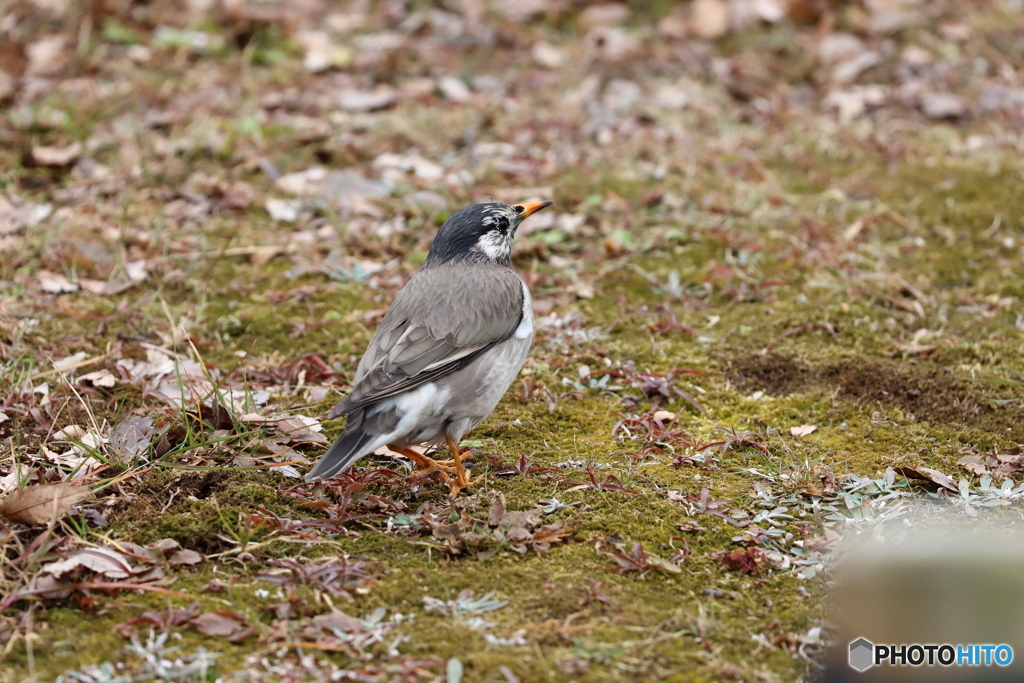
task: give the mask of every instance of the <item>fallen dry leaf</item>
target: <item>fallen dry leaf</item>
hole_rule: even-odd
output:
[[[548,525],[541,525],[543,510],[539,508],[517,511],[507,511],[504,495],[493,490],[489,495],[492,501],[486,523],[475,521],[464,514],[455,522],[449,522],[447,514],[435,516],[429,513],[420,515],[417,519],[432,531],[433,537],[445,540],[445,551],[453,555],[474,554],[481,559],[491,556],[503,547],[521,554],[531,551],[541,553],[549,551],[552,544],[566,540],[575,527],[573,523],[556,522]]]
[[[88,383],[95,387],[109,388],[115,386],[116,382],[116,377],[108,370],[105,369],[80,376],[78,381]]]
[[[110,439],[110,446],[114,456],[121,462],[128,463],[144,453],[149,449],[155,431],[153,427],[153,419],[149,417],[131,416],[118,424]]]
[[[206,635],[225,637],[231,642],[238,643],[258,634],[252,627],[243,613],[227,610],[216,610],[193,618],[189,623],[202,633]]]
[[[814,433],[817,429],[816,425],[805,424],[800,426],[795,426],[790,428],[790,434],[797,437],[806,436]]]
[[[336,631],[347,633],[361,633],[367,630],[363,622],[339,610],[332,610],[331,612],[317,616],[312,619],[312,624],[304,629],[304,635],[314,640],[322,636],[325,632],[332,634]]]
[[[705,39],[714,39],[725,35],[729,28],[729,18],[728,9],[724,0],[696,0],[692,5],[689,29],[695,36]]]
[[[71,164],[78,159],[82,150],[82,145],[77,142],[65,147],[49,146],[37,146],[32,148],[31,153],[33,161],[41,166],[60,167],[66,166]]]
[[[64,482],[55,484],[36,484],[14,491],[0,503],[0,513],[10,520],[32,526],[46,525],[55,517],[60,517],[67,513],[74,505],[88,499],[92,496],[91,490],[85,487]]]
[[[56,577],[61,577],[79,568],[84,568],[112,579],[123,579],[130,576],[135,572],[125,556],[115,551],[105,548],[88,548],[74,552],[66,559],[50,563],[43,566],[41,571]]]
[[[197,564],[203,561],[203,556],[194,550],[186,549],[181,549],[172,554],[168,560],[169,564],[174,565],[190,565]]]
[[[953,492],[959,492],[957,484],[953,478],[935,469],[923,467],[914,468],[902,466],[893,468],[895,472],[909,478],[932,483]]]
[[[982,476],[990,473],[989,469],[983,459],[977,456],[964,456],[958,460],[958,464],[975,474]]]
[[[45,292],[54,294],[69,293],[78,291],[80,285],[70,282],[65,276],[44,270],[40,270],[37,274],[41,289]]]
[[[317,420],[303,416],[291,416],[282,419],[278,419],[268,422],[268,426],[273,426],[277,432],[291,444],[306,443],[324,444],[328,443],[328,439],[321,433],[322,427]]]
[[[911,355],[929,355],[933,353],[939,348],[939,344],[932,344],[924,345],[913,342],[902,342],[897,340],[893,342],[895,347],[904,354]]]

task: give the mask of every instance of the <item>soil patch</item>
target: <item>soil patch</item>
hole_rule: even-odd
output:
[[[741,389],[751,391],[761,390],[775,396],[812,392],[831,393],[862,405],[877,403],[883,406],[898,408],[909,419],[962,427],[973,427],[1005,433],[1008,427],[1019,433],[1017,409],[994,403],[988,393],[990,386],[956,376],[950,369],[908,361],[899,361],[861,357],[820,364],[810,363],[787,354],[771,354],[759,356],[745,354],[733,356],[725,362],[725,371],[730,380]]]

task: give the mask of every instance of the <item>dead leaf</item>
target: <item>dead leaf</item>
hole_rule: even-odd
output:
[[[78,283],[84,290],[96,295],[114,295],[122,293],[135,286],[137,283],[133,281],[127,281],[115,280],[103,281],[88,279],[81,279]]]
[[[105,548],[87,548],[72,553],[67,559],[54,562],[44,565],[40,571],[56,577],[61,577],[79,568],[85,568],[112,579],[123,579],[132,575],[135,571],[123,555],[115,551]]]
[[[26,69],[26,74],[32,76],[52,76],[61,71],[68,62],[67,38],[63,35],[55,34],[43,38],[26,46],[25,51],[28,62]]]
[[[587,7],[579,14],[578,21],[581,25],[588,26],[610,26],[625,23],[629,18],[629,7],[625,4],[611,2],[607,3],[594,4]]]
[[[919,471],[927,476],[930,480],[943,487],[954,492],[958,492],[959,490],[956,482],[952,477],[932,468],[920,467]]]
[[[791,435],[797,437],[806,436],[814,433],[817,429],[817,425],[803,424],[805,425],[791,427],[790,430]]]
[[[132,416],[119,423],[110,439],[110,446],[114,456],[122,463],[128,463],[145,453],[149,449],[154,432],[153,425],[153,419],[149,417]]]
[[[108,370],[104,369],[98,371],[86,374],[81,376],[77,381],[88,383],[95,387],[108,388],[115,386],[116,382],[116,377]]]
[[[359,620],[339,610],[333,610],[326,614],[319,615],[313,618],[313,629],[307,627],[307,631],[312,630],[311,637],[316,638],[320,636],[322,631],[326,631],[330,633],[337,631],[348,633],[363,633],[366,629],[365,625]]]
[[[268,198],[265,202],[265,207],[270,216],[274,221],[287,223],[291,223],[297,220],[302,207],[302,202],[299,200],[287,200],[272,198]]]
[[[924,94],[921,101],[922,112],[931,119],[950,119],[962,117],[966,112],[966,105],[960,97],[952,93],[930,92]]]
[[[694,0],[692,7],[689,28],[692,33],[699,38],[706,39],[713,39],[718,38],[726,34],[729,28],[729,20],[728,9],[724,0]]]
[[[350,89],[343,90],[338,94],[337,102],[339,109],[350,112],[362,112],[373,111],[388,108],[397,102],[397,93],[391,88],[383,84],[373,91]]]
[[[556,522],[550,525],[540,526],[543,510],[538,508],[508,512],[503,494],[492,490],[489,495],[491,499],[487,523],[476,523],[467,514],[462,514],[456,522],[450,522],[447,514],[434,515],[429,513],[421,515],[416,519],[430,529],[433,537],[445,540],[445,551],[453,555],[474,554],[481,558],[490,557],[503,546],[512,551],[523,554],[531,551],[541,553],[549,551],[552,543],[566,540],[575,527],[573,523]]]
[[[67,293],[74,292],[79,290],[79,284],[71,283],[65,276],[41,269],[37,274],[41,289],[45,292],[55,294]]]
[[[264,265],[272,260],[276,257],[287,252],[288,248],[284,246],[272,245],[267,245],[263,246],[258,246],[249,254],[250,262],[254,265]]]
[[[84,352],[79,352],[53,362],[53,368],[58,371],[66,374],[69,370],[89,364],[94,361],[88,359],[88,355]]]
[[[190,565],[197,564],[203,561],[203,556],[194,550],[186,549],[181,549],[172,554],[168,561],[172,565]]]
[[[305,30],[296,32],[295,38],[305,51],[304,66],[310,73],[317,73],[325,71],[333,67],[343,67],[353,60],[353,49],[337,45],[328,32],[316,30]]]
[[[226,610],[216,610],[193,618],[189,623],[202,633],[206,635],[225,637],[231,642],[241,642],[258,634],[252,627],[243,613]]]
[[[646,560],[648,564],[663,571],[670,573],[681,573],[682,569],[677,565],[670,561],[648,553],[646,557]]]
[[[88,432],[85,428],[79,425],[70,425],[53,433],[50,441],[77,441],[83,438]]]
[[[895,472],[905,477],[922,481],[930,482],[953,492],[959,492],[956,482],[949,476],[937,470],[924,467],[914,468],[903,466],[893,468]]]
[[[909,342],[894,341],[894,346],[900,351],[905,354],[912,355],[930,355],[939,348],[938,344],[921,345],[914,342]]]
[[[63,482],[55,484],[39,484],[31,485],[13,492],[0,503],[0,513],[12,521],[34,526],[46,525],[55,517],[60,517],[67,513],[73,505],[88,499],[92,496],[91,490],[85,487]]]
[[[989,469],[983,459],[977,456],[964,456],[958,460],[958,464],[977,475],[982,476],[990,473]]]
[[[305,443],[322,444],[328,443],[328,439],[321,433],[322,427],[317,420],[303,416],[291,416],[268,421],[268,426],[273,426],[280,436],[291,444]]]
[[[77,142],[65,147],[49,146],[37,146],[32,148],[31,152],[32,160],[37,164],[41,166],[58,167],[62,167],[70,165],[78,159],[82,150],[82,144]]]

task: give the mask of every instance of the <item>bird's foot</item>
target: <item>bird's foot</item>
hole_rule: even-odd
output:
[[[436,472],[440,472],[443,477],[447,477],[458,474],[453,460],[444,461],[438,461],[421,455],[422,460],[417,461],[418,469],[408,476],[411,479],[419,479],[430,475]]]
[[[454,478],[447,473],[442,473],[442,477],[446,483],[450,488],[450,498],[454,500],[462,490],[465,490],[483,480],[483,474],[471,479],[467,471],[463,469],[461,473],[456,472]]]
[[[446,435],[446,440],[453,458],[456,474],[454,478],[447,474],[443,475],[446,483],[450,485],[450,497],[454,500],[461,491],[482,480],[482,475],[472,479],[463,465],[464,462],[469,459],[469,454],[464,455],[456,442],[450,435]]]
[[[409,479],[419,479],[430,475],[436,472],[440,472],[444,475],[449,476],[457,473],[457,468],[455,460],[435,460],[427,456],[408,448],[404,448],[393,444],[388,444],[388,448],[393,451],[401,454],[410,459],[414,464],[414,472],[409,475]]]
[[[421,479],[438,472],[445,483],[449,485],[451,498],[454,499],[462,491],[484,479],[482,475],[472,479],[463,465],[472,458],[472,453],[464,453],[454,442],[449,439],[449,446],[454,458],[450,460],[436,460],[408,449],[389,444],[388,448],[409,458],[416,464],[417,470],[410,474],[408,479]]]

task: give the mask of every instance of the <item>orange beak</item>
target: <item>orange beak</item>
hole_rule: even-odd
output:
[[[540,210],[554,203],[548,199],[543,201],[525,203],[514,205],[513,206],[521,209],[521,220],[526,218]]]

